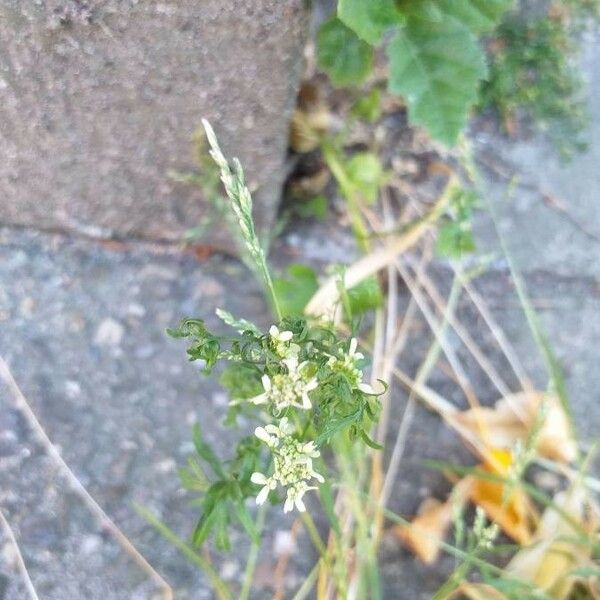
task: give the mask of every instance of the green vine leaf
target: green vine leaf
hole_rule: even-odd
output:
[[[403,16],[397,9],[393,0],[340,0],[338,7],[338,18],[351,29],[363,40],[372,45],[378,45],[385,30],[391,26],[396,25],[402,22]]]
[[[486,71],[484,55],[476,37],[463,25],[450,16],[434,20],[413,14],[408,16],[406,26],[398,30],[387,49],[390,62],[389,88],[391,92],[402,95],[405,99],[409,108],[409,118],[412,123],[426,127],[432,136],[450,146],[454,144],[466,122],[469,110],[476,100],[478,83],[485,75]]]
[[[467,0],[458,2],[455,0],[438,0],[438,5],[444,14],[455,19],[461,23],[473,33],[478,34],[489,32],[495,28],[504,12],[512,5],[513,0]]]
[[[338,19],[334,17],[322,25],[317,35],[317,63],[329,76],[333,84],[337,86],[360,83],[365,79],[371,70],[373,59],[373,49],[369,44],[359,38],[354,32]]]

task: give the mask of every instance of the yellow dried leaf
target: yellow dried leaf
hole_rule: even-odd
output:
[[[469,478],[473,481],[469,488],[469,496],[472,502],[483,508],[489,518],[497,524],[508,535],[521,544],[528,544],[532,536],[532,524],[536,518],[536,513],[531,502],[526,494],[519,488],[508,490],[503,482],[473,477]],[[479,465],[480,469],[501,477],[506,477],[512,465],[513,456],[511,452],[503,449],[494,449],[490,451],[491,460]]]
[[[443,503],[429,498],[426,506],[421,506],[419,513],[411,522],[410,526],[397,526],[394,532],[424,563],[431,564],[437,560],[440,550],[440,544],[444,539],[452,521],[452,506],[449,502]]]
[[[532,583],[541,588],[552,600],[565,600],[569,596],[577,579],[569,574],[576,568],[587,565],[590,559],[592,550],[592,542],[586,543],[581,539],[580,534],[569,521],[552,506],[548,506],[544,512],[533,540],[535,544],[518,552],[509,563],[506,569],[511,575]],[[597,511],[594,507],[590,508],[585,489],[579,484],[566,491],[558,493],[554,498],[554,504],[584,529],[592,540],[598,529]]]
[[[576,448],[567,417],[557,397],[537,390],[510,395],[497,401],[493,408],[481,407],[471,409],[464,412],[453,414],[451,420],[459,432],[473,434],[487,447],[511,449],[517,442],[526,443],[535,428],[540,427],[535,434],[537,442],[537,452],[541,456],[564,463],[571,462],[576,456]],[[538,423],[541,414],[544,421]]]
[[[394,532],[424,563],[431,564],[437,560],[441,549],[441,543],[444,539],[452,522],[453,509],[456,504],[464,502],[471,482],[466,478],[455,486],[453,493],[450,499],[443,503],[433,498],[427,498],[420,505],[417,516],[411,521],[410,525],[400,525],[394,528]]]

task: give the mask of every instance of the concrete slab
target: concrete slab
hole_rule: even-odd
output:
[[[283,181],[289,119],[294,106],[301,73],[308,16],[304,0],[247,0],[230,4],[217,0],[166,2],[56,0],[24,3],[16,0],[1,0],[0,7],[0,223],[71,231],[94,237],[136,237],[177,241],[211,209],[196,187],[173,182],[167,172],[196,170],[192,139],[202,117],[212,120],[225,150],[239,156],[247,170],[249,184],[255,192],[257,223],[267,231],[275,215]],[[218,223],[210,228],[204,243],[230,247],[226,228]]]

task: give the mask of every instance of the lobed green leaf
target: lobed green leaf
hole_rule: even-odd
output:
[[[373,56],[373,49],[369,44],[359,38],[354,32],[338,19],[334,17],[322,25],[317,35],[317,63],[329,76],[334,85],[341,86],[360,83],[366,78],[372,68]]]

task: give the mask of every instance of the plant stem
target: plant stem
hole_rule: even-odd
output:
[[[140,505],[134,504],[135,510],[169,542],[173,545],[191,562],[198,566],[209,578],[219,600],[231,600],[231,594],[227,586],[209,562],[201,556],[187,543],[183,540],[170,528],[147,509]]]
[[[309,535],[315,547],[318,551],[321,557],[325,559],[327,553],[327,549],[319,534],[313,519],[311,515],[307,512],[301,513],[301,517]]]
[[[342,192],[348,203],[349,213],[355,238],[361,250],[367,253],[370,249],[370,243],[368,231],[363,220],[360,210],[359,200],[355,187],[348,177],[347,173],[339,159],[335,146],[329,141],[325,140],[322,144],[322,151],[324,159],[338,183]]]
[[[306,598],[313,587],[317,578],[319,570],[322,564],[322,560],[319,560],[314,566],[310,572],[301,586],[291,600],[303,600]]]
[[[260,543],[253,542],[249,552],[245,570],[243,582],[239,597],[240,600],[248,600],[252,584],[258,558],[260,547]],[[265,503],[259,507],[256,520],[256,528],[260,536],[263,529],[268,505]]]

